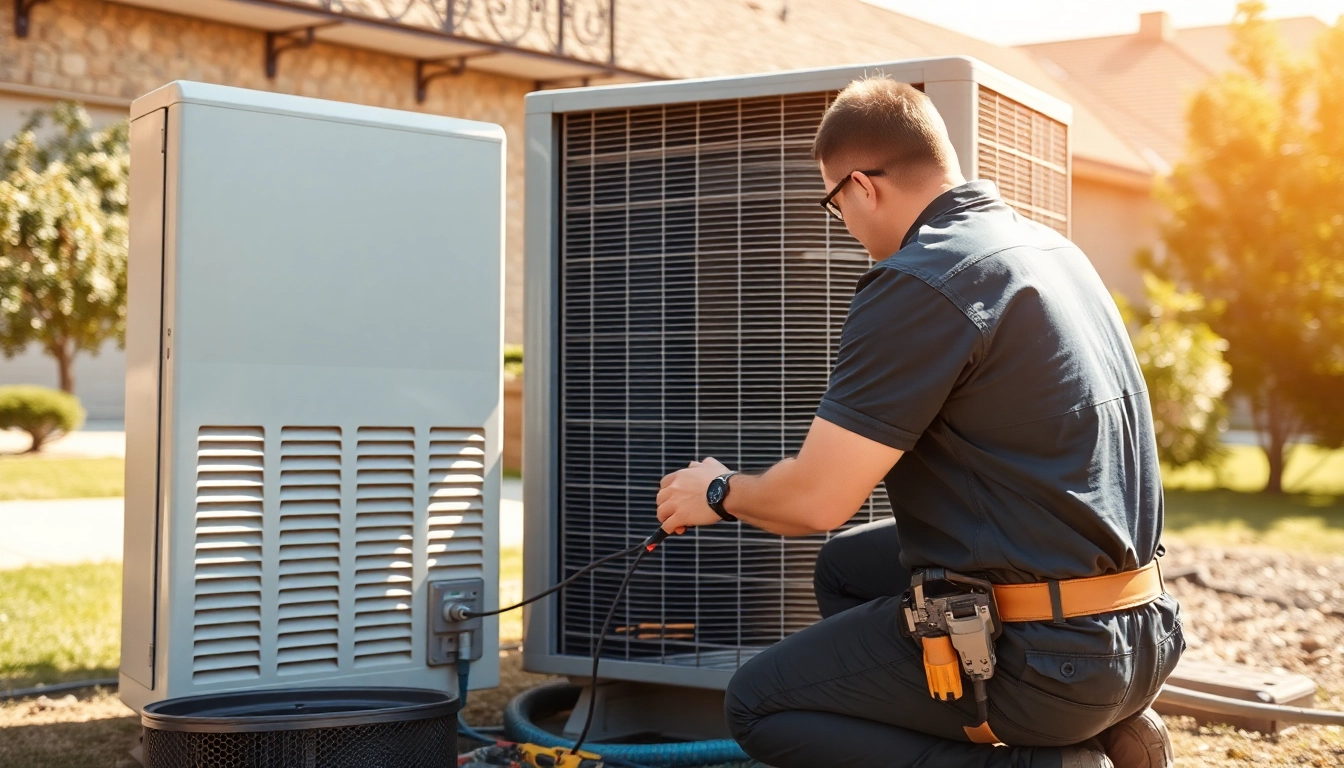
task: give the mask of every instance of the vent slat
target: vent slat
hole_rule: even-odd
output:
[[[358,430],[356,450],[355,557],[355,629],[353,637],[355,666],[402,663],[409,660],[411,607],[409,586],[413,569],[412,548],[414,518],[415,430],[401,427],[365,427]],[[388,627],[385,633],[372,636],[361,629],[372,623]]]
[[[277,611],[276,670],[279,675],[315,674],[339,669],[341,570],[341,500],[343,431],[340,427],[286,426],[281,429],[279,509],[279,547]]]
[[[264,428],[209,426],[199,428],[197,442],[194,569],[192,680],[197,683],[253,679],[260,676],[260,622],[263,530]]]
[[[484,458],[485,436],[481,429],[435,428],[430,430],[427,517],[427,533],[428,577],[429,581],[484,578]]]

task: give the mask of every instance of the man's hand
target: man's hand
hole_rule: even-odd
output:
[[[784,536],[807,535],[835,529],[852,517],[904,452],[852,432],[818,417],[814,421],[796,458],[785,459],[761,475],[734,475],[726,502],[727,510],[743,524]],[[689,527],[712,524],[721,521],[705,499],[710,482],[729,469],[711,457],[664,477],[658,497],[657,517],[664,531],[682,533]]]
[[[657,498],[657,517],[665,531],[681,534],[689,527],[708,525],[719,522],[721,519],[708,504],[706,494],[712,480],[730,470],[712,456],[701,462],[692,461],[687,468],[670,473],[663,478]]]

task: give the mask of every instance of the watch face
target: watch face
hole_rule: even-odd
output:
[[[721,502],[724,496],[724,487],[726,484],[720,479],[716,478],[710,485],[708,489],[707,496],[708,501],[711,505]]]

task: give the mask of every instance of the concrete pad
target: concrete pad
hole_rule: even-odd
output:
[[[28,565],[46,565],[85,562],[120,561],[122,557],[123,527],[123,498],[102,498],[98,499],[16,501],[0,502],[0,569],[16,568]]]
[[[500,508],[500,548],[522,547],[524,518],[522,498],[522,480],[515,478],[504,478],[502,482]]]
[[[43,448],[42,455],[50,457],[84,457],[125,457],[125,434],[122,422],[99,422],[89,421],[84,428],[47,443]],[[16,429],[0,430],[0,454],[15,454],[27,451],[31,444],[31,439],[26,432]]]
[[[502,478],[501,498],[505,499],[517,501],[521,503],[523,499],[523,484],[521,479],[515,478]]]
[[[500,548],[513,548],[522,546],[523,538],[523,525],[524,515],[522,502],[505,498],[500,501]]]

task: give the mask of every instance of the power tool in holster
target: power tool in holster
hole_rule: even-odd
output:
[[[962,671],[972,682],[979,726],[987,724],[988,710],[986,682],[993,677],[996,663],[994,643],[1001,633],[1002,628],[991,583],[940,568],[914,570],[911,585],[902,595],[901,633],[916,640],[922,645],[924,666],[931,696],[944,701],[958,700],[963,696]]]

